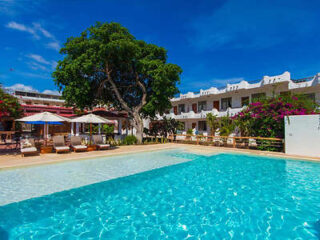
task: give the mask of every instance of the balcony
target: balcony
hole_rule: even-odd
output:
[[[242,110],[244,108],[227,108],[229,109],[218,111],[217,109],[213,109],[209,111],[203,111],[196,113],[194,111],[190,111],[185,113],[183,113],[176,115],[173,113],[163,115],[166,116],[168,118],[173,118],[177,120],[190,119],[206,119],[207,114],[210,113],[217,116],[218,117],[227,116],[229,113],[229,116],[233,116]]]

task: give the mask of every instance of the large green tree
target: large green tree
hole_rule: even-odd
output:
[[[164,48],[138,40],[124,27],[117,23],[97,23],[83,32],[79,37],[73,37],[69,38],[60,52],[64,55],[64,59],[58,62],[57,68],[53,75],[55,81],[62,91],[62,94],[68,104],[76,106],[82,109],[89,108],[102,103],[110,103],[118,109],[127,111],[137,131],[137,135],[138,141],[142,142],[143,124],[143,117],[154,117],[156,113],[162,114],[165,110],[171,107],[170,99],[178,92],[177,84],[180,80],[181,68],[175,64],[167,63],[167,53]]]

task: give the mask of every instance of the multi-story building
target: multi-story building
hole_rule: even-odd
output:
[[[288,94],[290,92],[294,93],[305,94],[310,98],[319,103],[320,103],[320,73],[316,74],[315,76],[296,80],[291,79],[290,72],[284,72],[283,74],[275,76],[264,76],[262,80],[254,83],[250,83],[245,80],[235,84],[229,84],[225,87],[221,88],[212,87],[208,89],[195,93],[196,92],[190,92],[183,94],[171,100],[173,108],[171,109],[169,114],[165,114],[167,118],[174,118],[184,123],[185,130],[192,129],[200,133],[209,134],[209,130],[206,121],[206,114],[211,113],[219,117],[227,115],[232,116],[236,114],[251,102],[263,96],[268,96]]]
[[[75,115],[73,109],[74,108],[66,107],[64,106],[65,102],[60,95],[54,94],[46,94],[37,92],[23,91],[19,90],[11,91],[11,94],[16,97],[19,101],[23,109],[24,115],[27,116],[37,113],[43,112],[45,111],[54,113],[66,117],[70,117]]]

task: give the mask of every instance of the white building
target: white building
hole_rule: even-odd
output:
[[[251,83],[244,81],[234,84],[227,84],[227,86],[219,89],[214,87],[204,90],[201,89],[200,92],[189,92],[185,94],[180,94],[180,96],[171,100],[173,108],[171,109],[169,114],[165,114],[167,118],[174,118],[184,123],[185,127],[185,131],[189,129],[193,129],[199,133],[210,134],[206,122],[206,116],[209,112],[219,117],[227,115],[232,116],[240,111],[249,103],[254,99],[263,96],[269,96],[286,94],[290,92],[294,93],[305,94],[320,104],[320,73],[316,74],[315,76],[297,80],[292,80],[289,72],[284,72],[283,74],[275,76],[264,76],[262,80],[255,83]]]

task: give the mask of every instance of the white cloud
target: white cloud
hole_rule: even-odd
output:
[[[28,63],[31,69],[35,70],[39,70],[48,71],[50,70],[46,67],[42,65],[32,61],[33,62],[30,62]]]
[[[54,39],[56,38],[52,35],[54,34],[52,34],[45,29],[38,23],[33,23],[33,27],[36,31],[37,30],[43,34],[44,37],[45,35],[45,37]]]
[[[41,93],[48,94],[56,95],[60,95],[62,94],[58,92],[60,91],[52,90],[45,90]]]
[[[27,86],[23,84],[18,83],[11,86],[7,87],[4,88],[12,91],[18,90],[17,91],[37,92],[38,94],[39,92],[38,90],[33,88],[32,86]],[[60,95],[62,94],[60,93],[56,90],[45,90],[41,93],[47,94]]]
[[[27,25],[22,24],[12,21],[13,22],[9,22],[6,26],[8,28],[24,32],[28,32],[29,33],[34,37],[37,39],[39,39],[39,37],[35,30],[32,28],[25,26]]]
[[[6,26],[8,28],[13,29],[19,31],[26,32],[32,35],[34,38],[39,40],[40,38],[40,36],[50,40],[50,42],[48,43],[46,43],[46,47],[54,50],[59,51],[60,49],[60,44],[59,42],[54,35],[47,30],[38,23],[33,23],[32,26],[28,26],[24,24],[18,23],[14,21],[10,21]]]
[[[61,47],[59,43],[60,42],[55,41],[53,42],[51,42],[47,44],[47,47],[53,49],[57,51],[59,51]]]
[[[184,87],[190,91],[189,89],[195,89],[192,91],[197,91],[201,89],[208,89],[212,87],[220,88],[221,87],[225,87],[228,85],[226,84],[231,84],[238,83],[246,80],[242,77],[235,77],[231,78],[213,78],[207,81],[200,81],[202,82],[188,80],[188,81],[185,82]],[[182,91],[184,90],[182,87]]]
[[[31,86],[25,86],[27,85],[17,83],[11,86],[5,88],[11,90],[15,91],[14,90],[22,91],[35,92],[39,92],[39,91],[35,89]]]
[[[48,65],[51,63],[45,59],[41,56],[36,54],[30,54],[26,56],[28,56],[28,57],[40,63]]]
[[[217,86],[226,86],[227,84],[231,84],[238,83],[242,81],[245,81],[245,79],[241,77],[236,77],[232,78],[214,78],[210,81],[208,82],[211,83],[214,87],[214,85]]]

